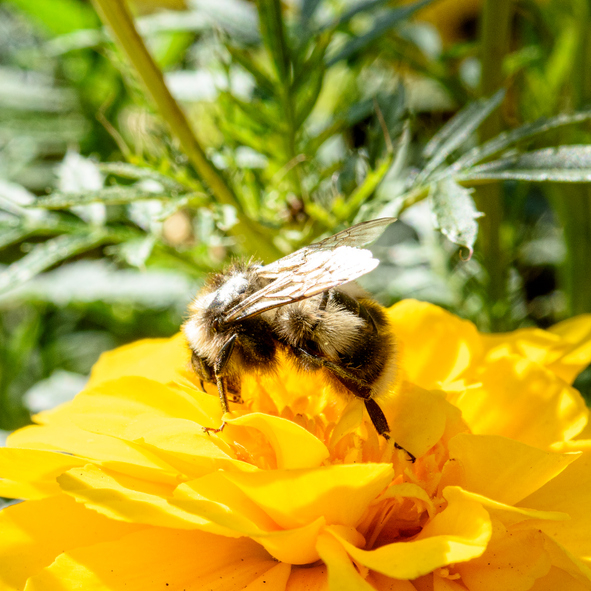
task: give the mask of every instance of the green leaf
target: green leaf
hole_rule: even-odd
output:
[[[91,249],[103,242],[107,238],[107,233],[97,231],[84,235],[62,235],[37,245],[25,256],[11,265],[0,273],[0,293],[4,293],[25,282],[46,269],[72,256]]]
[[[544,118],[524,125],[516,129],[502,133],[483,144],[474,148],[461,157],[449,167],[446,169],[445,174],[457,172],[467,168],[509,147],[517,142],[559,127],[571,124],[578,123],[591,119],[591,111],[586,111],[573,114],[565,114],[549,119]]]
[[[475,220],[483,215],[477,211],[471,194],[473,190],[464,188],[452,179],[448,177],[432,185],[430,196],[432,201],[432,210],[435,216],[437,226],[444,235],[454,243],[467,248],[471,257],[478,230],[478,225]]]
[[[75,193],[69,194],[56,192],[47,196],[38,198],[33,206],[46,209],[61,209],[94,203],[101,203],[107,205],[118,205],[127,204],[142,200],[160,200],[167,201],[172,198],[171,194],[165,191],[157,192],[150,191],[136,187],[114,186],[97,191],[90,191],[83,193]],[[201,193],[190,193],[181,196],[195,201],[201,203],[206,201],[206,196]]]
[[[460,181],[515,180],[542,182],[574,182],[578,183],[591,182],[591,145],[570,145],[553,148],[548,148],[504,158],[477,166],[456,177]]]
[[[340,61],[351,57],[361,52],[398,23],[406,19],[418,10],[431,3],[434,0],[419,0],[419,1],[407,6],[386,11],[377,18],[376,23],[370,31],[363,35],[355,38],[334,56],[328,59],[327,66],[331,66]],[[367,3],[368,8],[371,3]],[[337,21],[338,26],[341,21]]]
[[[4,225],[0,225],[0,249],[1,249],[21,241],[34,233],[34,229],[28,225],[19,225],[15,227],[7,227]]]
[[[302,0],[300,11],[300,20],[304,27],[307,27],[308,22],[313,16],[321,1],[322,0]]]
[[[55,35],[65,34],[80,29],[86,29],[99,26],[99,21],[95,12],[89,4],[80,0],[46,0],[10,0],[10,3],[26,13],[47,31]]]
[[[263,41],[272,59],[274,65],[278,80],[284,83],[289,79],[290,71],[290,52],[287,46],[281,7],[281,2],[278,0],[258,0],[257,4],[259,13],[260,25]]]
[[[386,175],[392,164],[394,156],[391,154],[384,158],[376,169],[369,172],[361,185],[359,185],[342,205],[335,207],[333,213],[340,220],[349,220],[361,206],[373,193]]]
[[[481,99],[469,105],[450,120],[431,140],[424,149],[423,156],[429,159],[415,180],[415,185],[425,181],[429,176],[447,157],[452,152],[464,143],[478,127],[502,101],[505,95],[505,90],[501,89],[488,99]]]
[[[180,191],[185,190],[185,186],[173,179],[152,169],[139,166],[124,162],[111,162],[109,163],[99,163],[98,166],[101,172],[123,178],[137,180],[153,180],[158,182],[168,189],[175,191]]]

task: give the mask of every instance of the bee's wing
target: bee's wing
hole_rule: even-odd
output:
[[[260,271],[261,277],[274,278],[287,271],[290,271],[305,263],[311,252],[321,250],[333,250],[341,246],[346,246],[358,248],[363,246],[375,240],[381,235],[385,228],[396,220],[396,218],[381,218],[374,220],[360,223],[335,234],[320,241],[307,246],[270,264],[263,267]]]
[[[353,280],[371,271],[379,264],[370,251],[358,247],[376,239],[387,225],[393,222],[394,218],[385,218],[357,225],[319,242],[303,248],[296,252],[260,269],[259,273],[262,277],[275,278],[272,282],[250,296],[228,311],[224,318],[225,322],[241,320],[274,308],[308,298],[329,289]]]

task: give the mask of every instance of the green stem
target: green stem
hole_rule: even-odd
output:
[[[557,185],[551,186],[548,192],[563,229],[567,255],[560,269],[561,287],[566,294],[569,315],[573,315],[591,312],[591,234],[591,188],[587,184],[571,186]],[[579,38],[576,56],[572,67],[571,84],[574,108],[585,108],[591,100],[591,72],[589,66],[589,57],[591,53],[591,8],[587,0],[576,0],[573,4],[574,17],[577,21]],[[573,136],[572,129],[561,134],[559,143],[571,143]]]
[[[476,192],[476,199],[479,210],[485,214],[479,225],[479,243],[482,259],[488,274],[489,283],[488,287],[490,328],[496,331],[508,328],[507,267],[508,261],[501,243],[501,225],[504,217],[503,196],[503,188],[500,183],[480,186]],[[484,0],[481,24],[481,62],[482,66],[480,94],[486,98],[498,90],[504,82],[503,67],[504,57],[508,54],[513,6],[513,0]],[[500,111],[495,111],[480,127],[480,140],[482,144],[502,131],[503,126]]]
[[[168,124],[172,132],[176,136],[194,169],[220,203],[230,205],[236,209],[239,221],[229,232],[244,242],[243,247],[266,260],[272,260],[280,254],[277,248],[259,232],[249,224],[249,220],[245,217],[234,194],[220,173],[207,158],[195,136],[184,113],[167,88],[162,73],[154,61],[137,31],[125,0],[93,0],[102,19],[110,28],[117,43],[132,64],[154,101],[162,117]]]

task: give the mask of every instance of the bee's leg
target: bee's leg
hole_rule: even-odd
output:
[[[371,389],[354,375],[338,365],[324,358],[314,354],[300,347],[297,352],[309,362],[319,367],[323,367],[329,370],[335,377],[340,382],[351,392],[357,397],[363,399],[366,408],[369,416],[378,434],[383,436],[386,440],[390,439],[389,433],[390,431],[387,420],[382,410],[375,400],[371,397]],[[412,463],[416,462],[416,457],[398,444],[394,442],[394,446],[398,449],[405,451],[408,455]]]
[[[226,342],[221,349],[219,354],[215,361],[214,370],[215,379],[219,394],[223,413],[228,413],[227,388],[226,379],[224,375],[224,371],[231,357],[238,334],[233,334]]]
[[[201,390],[206,393],[204,386],[204,382],[215,383],[215,377],[213,373],[213,368],[207,364],[206,360],[193,352],[191,360],[194,370],[199,379]]]

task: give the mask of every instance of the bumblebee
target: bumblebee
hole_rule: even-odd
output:
[[[224,414],[228,409],[228,395],[240,402],[241,375],[246,372],[270,372],[277,366],[279,350],[286,352],[297,368],[306,371],[323,371],[337,391],[349,392],[363,400],[369,416],[378,433],[388,439],[389,427],[383,412],[375,400],[391,383],[395,375],[395,344],[384,309],[353,282],[380,264],[370,251],[361,247],[376,239],[395,218],[384,218],[358,224],[323,240],[305,247],[268,265],[245,263],[235,264],[211,278],[190,306],[188,319],[182,327],[192,353],[192,365],[202,384],[208,382],[216,384]]]

